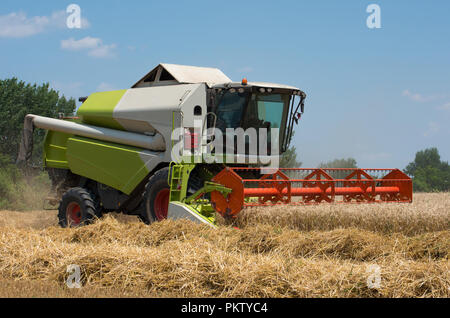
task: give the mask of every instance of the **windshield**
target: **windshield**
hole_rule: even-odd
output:
[[[227,92],[223,95],[219,95],[219,99],[220,98],[216,113],[217,117],[216,127],[222,130],[223,133],[225,133],[226,128],[235,128],[242,127],[241,123],[243,117],[243,113],[250,93],[233,93]]]
[[[244,120],[244,128],[250,127],[265,128],[282,128],[284,125],[284,119],[290,97],[289,95],[273,94],[253,94],[250,100]]]
[[[263,128],[267,129],[268,148],[270,149],[271,138],[270,129],[275,128],[280,129],[279,142],[280,146],[283,145],[287,115],[289,108],[291,96],[287,94],[258,93],[244,92],[243,93],[227,91],[218,95],[216,101],[216,114],[217,116],[216,127],[225,133],[227,128],[237,128],[241,127],[245,130],[251,127],[258,129]]]

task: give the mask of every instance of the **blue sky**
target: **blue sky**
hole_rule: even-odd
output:
[[[381,168],[403,168],[412,160],[417,151],[429,147],[437,147],[443,160],[450,161],[450,1],[331,1],[80,1],[39,1],[1,0],[0,5],[0,78],[16,77],[27,82],[50,82],[53,87],[68,96],[86,96],[95,91],[127,88],[160,62],[201,66],[218,67],[236,82],[245,76],[250,81],[269,81],[297,86],[307,93],[306,111],[296,130],[294,143],[304,167],[316,167],[320,162],[342,157],[354,157],[360,167]],[[81,6],[83,29],[70,29],[65,26],[66,8],[71,2]],[[367,6],[374,3],[381,7],[381,29],[370,29],[366,27]]]

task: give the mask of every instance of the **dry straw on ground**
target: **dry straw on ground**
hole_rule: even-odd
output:
[[[0,295],[11,296],[28,286],[35,285],[45,296],[80,297],[80,291],[72,291],[64,287],[67,264],[78,264],[82,270],[85,296],[218,297],[449,297],[450,278],[448,256],[450,249],[450,194],[442,194],[416,195],[414,204],[356,205],[332,205],[301,207],[267,208],[244,212],[237,222],[239,229],[224,225],[215,230],[203,225],[195,225],[186,221],[165,221],[147,226],[132,218],[109,216],[90,226],[76,229],[61,229],[56,227],[55,212],[0,212],[0,275],[5,280]],[[371,274],[368,269],[375,264],[381,267],[381,283],[379,288],[369,288],[368,281]]]

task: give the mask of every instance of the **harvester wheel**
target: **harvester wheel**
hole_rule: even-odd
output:
[[[170,195],[170,190],[168,180],[169,168],[167,167],[156,172],[149,180],[146,186],[143,203],[145,208],[140,216],[141,219],[144,223],[149,224],[155,221],[161,221],[167,218],[169,201]]]
[[[93,222],[97,215],[96,212],[95,203],[90,193],[85,189],[80,187],[76,187],[68,190],[62,197],[58,210],[59,225],[63,227],[76,227],[89,224]]]

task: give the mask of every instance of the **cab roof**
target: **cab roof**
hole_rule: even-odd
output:
[[[192,84],[205,83],[211,88],[217,88],[238,87],[242,86],[242,82],[234,82],[219,69],[215,68],[182,65],[162,63],[154,68],[132,86],[132,88],[159,86],[182,84]],[[251,87],[276,88],[297,91],[301,91],[299,88],[287,85],[264,82],[249,82],[245,85]]]
[[[132,88],[143,87],[168,85],[179,84],[190,84],[205,83],[211,86],[222,83],[228,83],[232,81],[222,71],[216,68],[202,67],[182,65],[161,63],[149,72],[142,78],[132,86]]]

